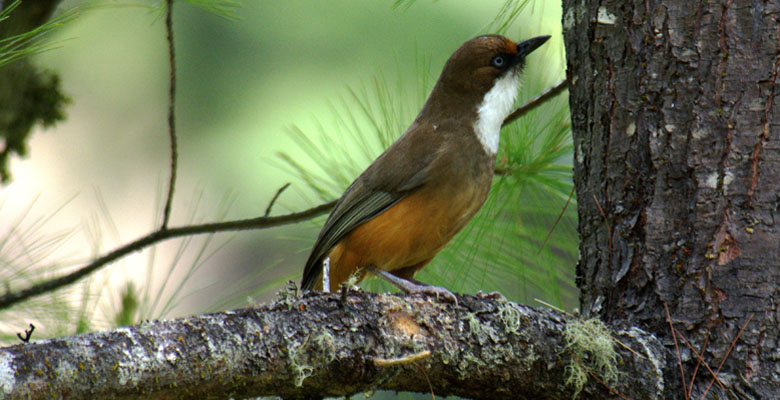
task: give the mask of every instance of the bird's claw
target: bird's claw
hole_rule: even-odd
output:
[[[437,286],[423,285],[417,285],[417,290],[408,293],[422,293],[435,295],[438,301],[440,297],[452,301],[457,308],[458,305],[458,301],[456,296],[452,292],[445,288]]]
[[[506,301],[506,297],[502,294],[496,291],[491,292],[489,293],[485,293],[480,290],[476,293],[476,297],[483,299],[489,299],[493,300]]]
[[[408,294],[413,294],[420,293],[436,295],[437,300],[443,297],[453,302],[457,308],[458,304],[457,297],[452,292],[445,288],[426,284],[413,280],[409,280],[398,277],[386,271],[375,268],[371,268],[368,270],[377,276],[386,280],[403,291]]]

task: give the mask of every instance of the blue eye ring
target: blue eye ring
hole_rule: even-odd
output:
[[[504,68],[507,63],[505,57],[501,55],[500,55],[493,57],[490,62],[492,66],[496,67],[497,68]]]

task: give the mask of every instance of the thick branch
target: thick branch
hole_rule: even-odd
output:
[[[459,307],[432,298],[353,292],[342,298],[340,294],[307,294],[302,298],[288,297],[268,305],[170,321],[155,321],[120,329],[0,349],[0,392],[9,399],[64,398],[214,398],[277,395],[286,398],[319,398],[323,396],[340,396],[381,389],[432,392],[439,396],[454,395],[470,398],[519,398],[550,399],[571,398],[574,389],[565,384],[566,369],[573,362],[562,332],[571,319],[552,311],[532,309],[502,300],[465,295],[458,298]],[[621,374],[613,389],[631,398],[656,398],[663,389],[665,361],[662,348],[653,338],[636,329],[615,335],[637,351],[637,356],[619,346]],[[591,378],[582,391],[583,398],[609,398],[609,389]],[[590,361],[577,357],[586,365]]]

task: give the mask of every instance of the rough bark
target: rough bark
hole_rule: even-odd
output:
[[[776,398],[780,392],[780,313],[777,307],[780,289],[780,91],[776,88],[780,58],[780,2],[744,0],[706,1],[672,0],[565,0],[563,14],[575,151],[575,183],[577,188],[581,255],[577,273],[583,312],[610,322],[636,325],[659,335],[672,350],[674,345],[664,306],[668,306],[674,327],[699,351],[705,346],[703,358],[714,370],[725,359],[720,375],[725,391],[715,384],[708,398]],[[684,374],[689,383],[697,367],[697,357],[680,341]],[[691,398],[700,398],[710,381],[700,366]]]
[[[380,389],[431,392],[441,396],[453,394],[474,399],[552,399],[571,398],[575,388],[565,383],[567,369],[580,362],[593,370],[594,350],[585,348],[576,362],[571,355],[578,351],[563,332],[572,319],[552,311],[536,310],[491,297],[459,296],[459,306],[422,297],[352,292],[342,300],[339,294],[306,295],[302,298],[289,296],[269,305],[170,321],[154,321],[111,331],[17,345],[0,350],[0,397],[6,399],[83,398],[237,398],[273,394],[287,398],[312,398],[348,395]],[[674,361],[657,340],[634,327],[612,335],[635,350],[635,354],[615,345],[621,372],[613,389],[640,398],[654,398],[663,390],[668,360]],[[591,378],[582,390],[581,398],[610,398],[609,389]],[[417,355],[420,359],[384,366],[381,360],[390,360]]]

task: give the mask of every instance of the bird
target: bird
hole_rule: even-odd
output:
[[[455,300],[455,296],[445,288],[425,284],[412,278],[468,223],[486,201],[491,186],[502,123],[512,109],[519,90],[519,76],[528,55],[547,41],[551,36],[538,36],[518,43],[498,34],[487,34],[466,41],[447,60],[435,85],[419,113],[406,131],[360,174],[341,196],[321,229],[305,265],[301,285],[302,290],[334,291],[354,274],[356,284],[368,273],[381,277],[408,293],[431,293]]]

